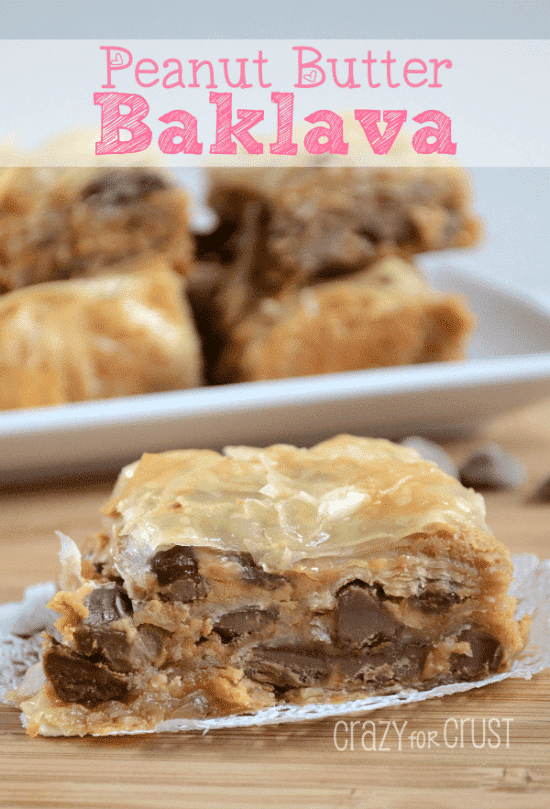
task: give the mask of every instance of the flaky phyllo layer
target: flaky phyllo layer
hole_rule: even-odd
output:
[[[514,620],[514,600],[506,595],[512,572],[507,550],[492,537],[485,525],[483,499],[409,449],[380,440],[340,436],[308,450],[282,445],[263,449],[228,447],[224,453],[191,450],[148,455],[123,470],[105,510],[106,530],[88,543],[83,560],[71,540],[64,540],[62,587],[50,605],[59,611],[58,636],[46,640],[41,684],[33,671],[14,698],[25,712],[30,734],[68,735],[151,729],[164,719],[200,718],[255,711],[273,705],[345,700],[460,681],[473,681],[506,669],[524,642],[525,629]]]

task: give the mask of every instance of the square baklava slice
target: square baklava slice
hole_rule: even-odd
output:
[[[255,712],[273,706],[345,701],[479,679],[507,670],[525,642],[526,626],[514,620],[515,601],[507,593],[513,572],[508,553],[485,526],[483,499],[410,449],[384,441],[343,435],[306,449],[281,444],[267,448],[227,447],[223,454],[208,450],[186,450],[147,455],[123,470],[104,512],[107,528],[88,545],[82,558],[73,543],[66,539],[61,589],[49,605],[60,613],[56,637],[46,638],[41,671],[31,672],[18,695],[30,734],[62,735],[97,734],[150,730],[166,719],[185,720]]]
[[[288,283],[301,284],[361,269],[383,256],[394,253],[405,257],[428,251],[474,246],[480,238],[480,221],[472,208],[472,192],[469,176],[462,168],[411,167],[410,168],[326,167],[295,168],[219,168],[210,170],[210,204],[218,219],[218,225],[212,232],[198,237],[198,257],[220,256],[226,265],[238,264],[242,278],[266,292],[276,291]]]
[[[0,172],[0,292],[38,283],[119,271],[119,266],[131,260],[163,259],[178,273],[186,275],[192,266],[193,246],[189,226],[189,193],[178,187],[168,171],[146,167],[95,168],[9,169]]]
[[[36,284],[0,295],[0,410],[44,406],[195,387],[202,383],[202,360],[199,340],[186,295],[185,279],[175,273],[161,256],[127,262],[125,273],[109,273],[93,278],[73,278]]]
[[[473,323],[467,304],[457,296],[438,294],[420,274],[412,259],[422,252],[475,246],[480,236],[480,221],[472,208],[472,196],[468,174],[459,168],[389,168],[324,166],[302,168],[212,169],[209,202],[218,220],[213,232],[196,235],[197,262],[190,275],[190,298],[203,345],[208,382],[222,383],[371,368],[461,357]]]
[[[228,332],[224,347],[214,367],[214,380],[218,382],[256,381],[406,365],[429,362],[462,360],[466,355],[467,345],[475,324],[475,318],[463,295],[439,293],[429,285],[412,263],[393,256],[382,259],[363,271],[296,289],[289,289],[274,297],[261,299],[255,308]]]

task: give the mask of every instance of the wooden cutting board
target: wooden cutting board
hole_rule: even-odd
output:
[[[292,809],[495,809],[550,808],[550,670],[528,680],[509,680],[467,693],[371,713],[307,723],[201,733],[144,735],[102,739],[29,739],[22,730],[17,710],[0,707],[0,807],[77,807],[109,809],[147,807],[203,809],[267,809],[273,807]],[[98,527],[97,512],[113,482],[86,480],[26,490],[18,489],[0,494],[0,602],[20,599],[25,586],[53,578],[57,571],[57,528],[78,540]],[[505,417],[478,437],[446,447],[459,462],[482,440],[490,439],[525,460],[530,480],[520,490],[487,495],[488,523],[514,553],[535,553],[541,558],[550,558],[550,505],[529,504],[528,498],[538,481],[550,474],[550,400]]]

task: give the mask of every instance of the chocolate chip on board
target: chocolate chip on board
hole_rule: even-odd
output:
[[[550,476],[544,480],[539,485],[531,497],[531,501],[535,503],[546,504],[550,503]]]
[[[503,450],[497,444],[486,444],[469,457],[459,470],[460,480],[463,485],[478,490],[489,490],[498,491],[518,487],[524,483],[527,477],[525,466],[517,459]]]
[[[419,436],[411,436],[404,439],[399,442],[402,446],[416,450],[423,459],[434,463],[445,472],[458,479],[458,470],[453,460],[441,446],[434,442]]]

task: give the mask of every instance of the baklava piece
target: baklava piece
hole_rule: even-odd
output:
[[[62,280],[70,277],[95,275],[107,271],[118,271],[118,265],[129,259],[153,255],[162,257],[179,273],[186,275],[192,263],[193,247],[189,233],[187,193],[175,186],[168,174],[160,169],[143,168],[95,169],[56,170],[33,198],[26,217],[22,223],[17,242],[11,241],[11,250],[2,270],[4,287],[11,289],[49,280]],[[0,207],[0,234],[7,220]],[[32,169],[20,169],[31,181],[34,175]]]
[[[460,359],[464,358],[467,341],[473,329],[474,319],[462,296],[441,294],[432,289],[409,262],[393,257],[380,260],[370,268],[341,279],[286,291],[275,297],[263,299],[255,310],[229,331],[225,348],[215,366],[214,379],[219,382],[252,381]]]
[[[2,168],[0,172],[0,295],[17,285],[15,275],[14,266],[19,260],[23,246],[28,239],[29,223],[36,214],[36,210],[44,190],[43,179],[39,171],[29,168]]]
[[[411,257],[426,251],[473,246],[479,238],[479,220],[471,210],[471,192],[466,172],[454,168],[323,168],[211,169],[210,203],[219,220],[213,232],[196,236],[197,264],[190,276],[190,299],[202,339],[208,382],[218,383],[234,379],[279,378],[294,373],[321,373],[420,361],[423,325],[413,335],[413,346],[401,345],[396,352],[391,335],[388,348],[375,321],[364,345],[373,300],[385,299],[389,311],[392,291],[397,291],[393,309],[396,315],[403,301],[402,290],[409,287],[409,303],[418,311],[431,295],[427,285],[419,279]],[[433,360],[463,355],[464,336],[470,331],[471,315],[457,298],[448,298],[449,329],[441,326],[447,315],[435,313],[433,319],[440,322],[434,331],[443,334],[443,344],[425,352]],[[264,348],[256,345],[282,328],[284,344],[295,353],[290,357],[270,357],[264,370],[252,370],[251,365],[259,366]],[[358,324],[363,336],[349,353],[344,345],[351,324]],[[340,335],[334,344],[331,327],[313,323],[318,315],[321,320],[326,313]],[[393,325],[396,334],[409,331],[415,316],[403,312],[406,323]],[[404,279],[382,290],[378,277]],[[371,281],[368,275],[378,268],[381,259],[393,258]],[[318,340],[328,338],[328,343],[319,349]],[[349,354],[343,363],[342,348]]]
[[[154,729],[162,720],[195,719],[253,712],[272,706],[345,701],[451,683],[476,681],[507,669],[525,642],[526,625],[514,620],[514,599],[506,593],[513,574],[508,552],[486,529],[483,499],[413,451],[383,440],[339,436],[307,450],[281,444],[267,448],[229,447],[223,452],[186,450],[146,456],[123,470],[104,512],[108,529],[94,541],[82,562],[72,541],[66,540],[64,586],[49,605],[59,611],[59,639],[46,639],[43,657],[43,686],[32,691],[33,671],[12,701],[21,703],[29,733],[51,735],[103,734]]]
[[[185,280],[158,260],[132,263],[132,273],[103,275],[98,278],[48,282],[13,291],[0,297],[0,381],[0,409],[34,407],[86,400],[194,387],[201,383],[201,366],[200,345],[185,296]]]
[[[472,213],[470,182],[465,172],[457,168],[347,168],[326,167],[322,168],[211,169],[210,203],[218,218],[218,229],[197,239],[198,259],[214,259],[226,266],[235,286],[245,287],[248,294],[232,317],[240,314],[249,302],[261,297],[269,297],[290,285],[300,286],[362,270],[381,257],[390,254],[406,257],[428,251],[472,246],[477,243],[480,231],[479,218]]]

